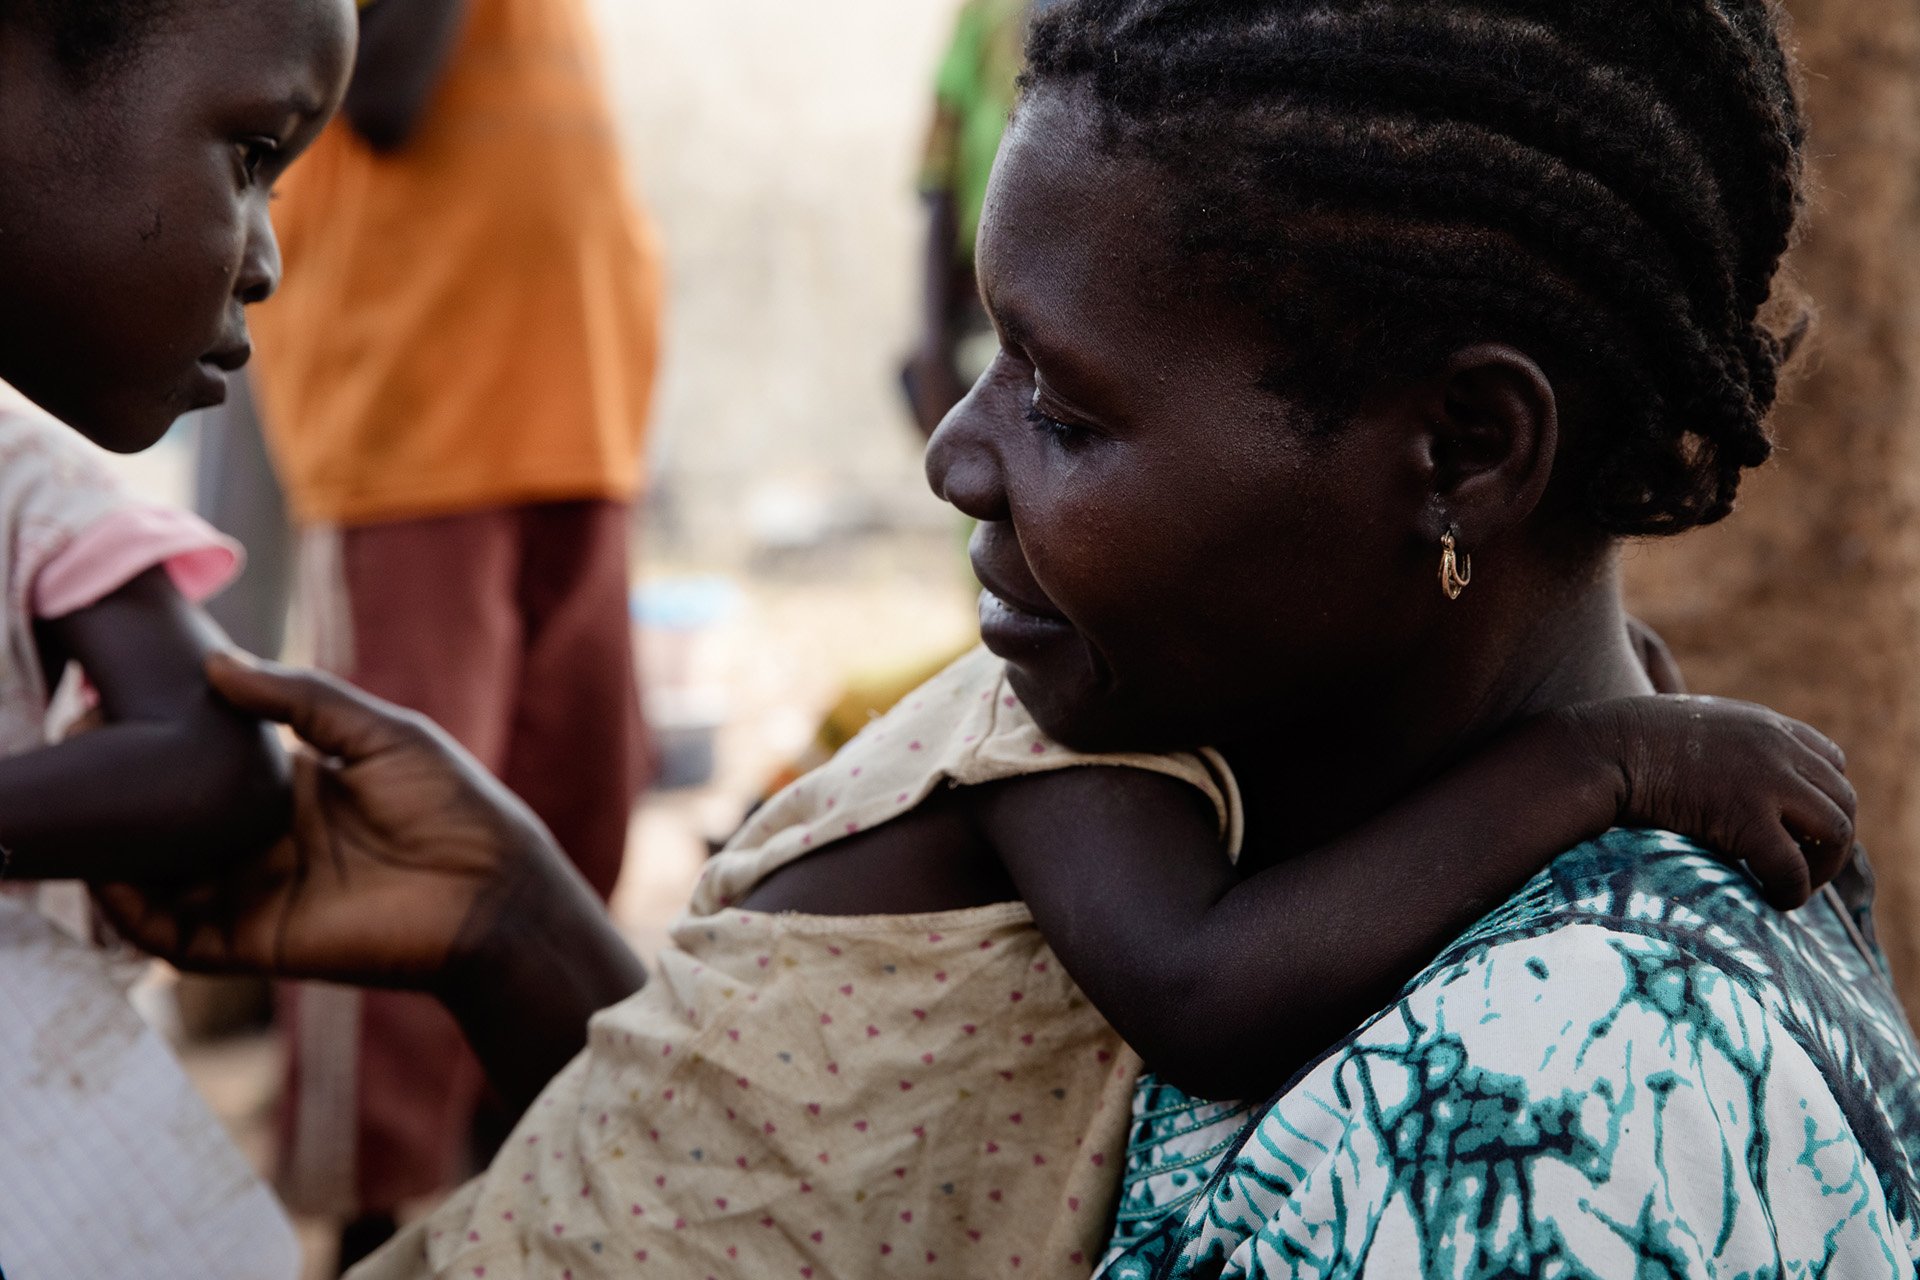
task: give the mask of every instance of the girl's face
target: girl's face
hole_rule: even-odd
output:
[[[245,362],[250,350],[243,308],[273,293],[281,264],[267,212],[273,182],[338,107],[350,71],[355,27],[351,0],[197,0],[176,7],[137,49],[92,76],[75,78],[27,23],[0,24],[0,377],[109,449],[130,452],[152,445],[179,414],[223,400],[227,374]]]
[[[1050,734],[1079,748],[1153,748],[1215,743],[1309,727],[1356,689],[1379,689],[1437,617],[1436,548],[1417,532],[1427,498],[1412,436],[1392,414],[1363,411],[1334,433],[1311,432],[1297,408],[1259,385],[1270,356],[1253,324],[1181,269],[1162,178],[1146,163],[1104,154],[1073,95],[1047,91],[1025,102],[1007,138],[988,199],[977,248],[981,289],[1002,341],[1000,357],[934,436],[926,463],[934,491],[981,522],[972,542],[985,644],[1008,661],[1015,689]]]

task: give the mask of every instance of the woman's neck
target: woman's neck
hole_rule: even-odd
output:
[[[1349,690],[1305,723],[1272,738],[1222,746],[1247,803],[1249,832],[1257,833],[1262,863],[1322,844],[1391,806],[1406,792],[1432,778],[1514,725],[1552,709],[1585,702],[1653,692],[1629,640],[1613,559],[1609,557],[1586,579],[1533,592],[1520,589],[1485,611],[1481,625],[1461,626],[1364,690]]]

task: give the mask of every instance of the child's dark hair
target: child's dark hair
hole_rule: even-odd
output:
[[[90,80],[115,68],[140,49],[157,23],[175,8],[178,0],[0,0],[0,21],[30,23],[50,40],[57,60],[78,80]]]
[[[1331,422],[1385,375],[1422,373],[1468,340],[1509,340],[1539,357],[1561,387],[1568,418],[1563,491],[1601,531],[1621,535],[1671,533],[1719,519],[1730,510],[1742,470],[1763,463],[1772,448],[1762,422],[1775,397],[1777,370],[1792,344],[1758,318],[1799,209],[1803,128],[1770,0],[1071,0],[1035,23],[1026,88],[1084,86],[1101,113],[1109,145],[1141,146],[1180,191],[1182,241],[1217,280],[1254,307],[1276,335],[1275,388],[1302,396]]]

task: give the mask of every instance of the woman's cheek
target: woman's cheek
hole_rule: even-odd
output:
[[[1088,483],[1084,473],[1047,503],[1044,518],[1021,525],[1022,548],[1037,582],[1061,610],[1082,626],[1136,610],[1143,599],[1163,599],[1178,589],[1177,572],[1182,532],[1161,513],[1139,508],[1126,500],[1128,489],[1118,484]]]

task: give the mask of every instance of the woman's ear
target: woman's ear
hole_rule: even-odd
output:
[[[1460,350],[1421,386],[1425,424],[1418,445],[1433,499],[1421,535],[1436,540],[1451,527],[1468,547],[1492,540],[1526,520],[1542,501],[1555,466],[1559,428],[1557,402],[1551,382],[1537,363],[1514,347],[1488,342]]]

